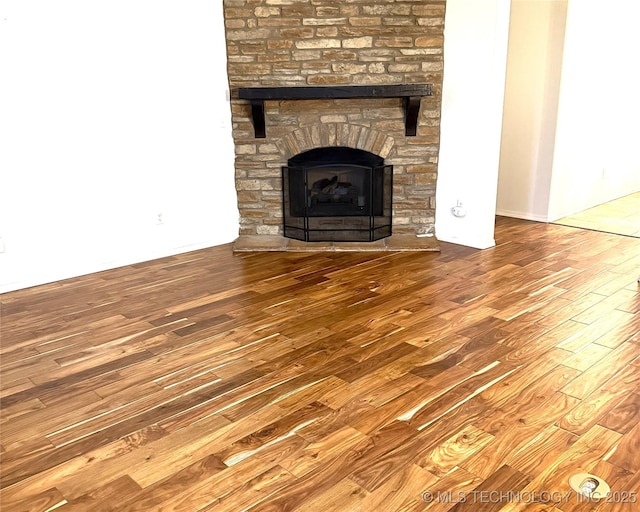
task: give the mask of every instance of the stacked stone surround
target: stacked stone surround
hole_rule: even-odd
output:
[[[235,171],[241,235],[282,235],[282,197],[281,168],[289,158],[305,150],[323,146],[346,146],[368,150],[385,158],[385,162],[394,166],[393,233],[416,234],[433,230],[439,142],[445,0],[224,0],[224,6],[235,159]],[[399,98],[265,101],[266,138],[255,139],[249,101],[238,99],[238,87],[373,85],[378,84],[433,84],[434,96],[422,98],[416,137],[405,136],[403,100]]]

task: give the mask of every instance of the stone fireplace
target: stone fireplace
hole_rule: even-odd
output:
[[[320,148],[352,148],[375,155],[393,168],[393,200],[390,213],[394,234],[415,235],[433,232],[439,142],[445,1],[376,0],[224,0],[224,6],[235,159],[236,190],[240,217],[240,236],[284,236],[282,167],[297,155]],[[301,97],[285,94],[266,96],[256,102],[251,90],[301,92],[304,88],[324,93]],[[429,94],[379,94],[380,90],[403,90],[403,86],[428,88]],[[372,89],[373,94],[350,94],[354,90],[361,90]],[[323,94],[332,88],[348,94]]]

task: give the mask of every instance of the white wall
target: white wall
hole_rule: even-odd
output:
[[[494,229],[505,77],[510,1],[506,0],[447,0],[445,24],[444,74],[439,163],[436,202],[436,234],[439,240],[479,248],[494,246]],[[468,212],[464,218],[453,217],[450,208],[460,201]]]
[[[570,0],[568,10],[558,118],[549,207],[549,219],[553,220],[593,206],[640,190],[640,153],[638,149],[640,138],[640,96],[638,92],[638,52],[640,48],[640,32],[637,25],[640,18],[640,2],[625,0],[610,0],[604,3],[597,0]]]
[[[558,108],[558,103],[567,7],[568,0],[512,0],[511,8],[503,124],[497,202],[497,214],[539,221],[547,221]]]
[[[226,62],[221,1],[85,0],[5,0],[0,8],[0,191],[0,270],[0,291],[6,291],[231,241],[237,236],[238,228],[229,105],[226,99]]]
[[[640,190],[640,154],[634,149],[640,139],[640,98],[637,93],[637,53],[640,46],[640,32],[636,27],[640,14],[640,2],[613,0],[605,3],[595,0],[512,0],[502,145],[497,203],[497,214],[543,221],[550,221]]]

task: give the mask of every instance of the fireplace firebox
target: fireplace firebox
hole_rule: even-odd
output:
[[[393,166],[384,164],[384,158],[367,151],[348,147],[321,147],[300,153],[288,160],[288,165],[282,167],[283,192],[283,220],[285,237],[309,242],[319,241],[358,242],[374,241],[390,236],[392,232],[392,194]]]

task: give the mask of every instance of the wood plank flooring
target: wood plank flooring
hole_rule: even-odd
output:
[[[294,511],[630,511],[639,509],[640,479],[640,239],[560,226],[498,217],[495,248],[482,251],[443,243],[441,253],[235,253],[226,245],[4,294],[1,298],[1,507],[3,511]],[[606,479],[615,492],[610,502],[585,503],[569,492],[568,476],[590,471]]]

